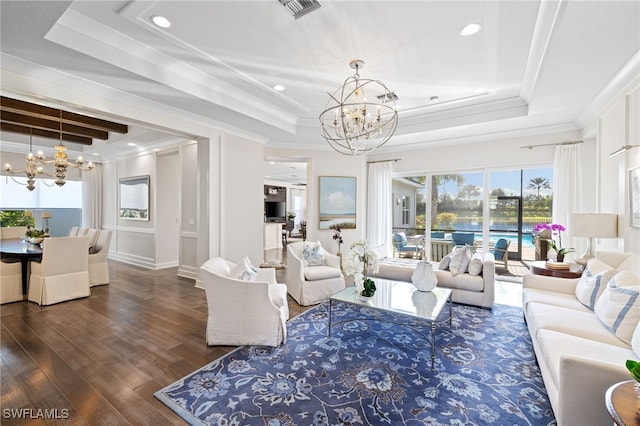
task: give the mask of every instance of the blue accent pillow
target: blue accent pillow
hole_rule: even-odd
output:
[[[305,266],[320,266],[325,265],[325,260],[324,251],[319,241],[313,243],[305,243],[303,250],[303,262]]]

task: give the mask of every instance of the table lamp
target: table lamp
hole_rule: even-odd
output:
[[[42,215],[42,217],[45,221],[45,234],[48,235],[49,233],[49,219],[52,217],[50,212],[43,212]]]
[[[587,247],[583,255],[574,261],[585,266],[589,259],[594,257],[593,238],[617,238],[618,218],[618,214],[594,213],[574,213],[569,215],[568,229],[572,236],[583,237],[588,238],[588,242]]]

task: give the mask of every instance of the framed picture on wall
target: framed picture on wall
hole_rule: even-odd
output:
[[[629,209],[630,225],[633,227],[640,227],[640,167],[636,167],[636,168],[629,170]]]
[[[343,229],[356,229],[356,202],[357,196],[356,187],[357,177],[319,176],[319,229],[331,229],[339,226]]]
[[[119,218],[127,220],[140,220],[149,221],[149,188],[150,176],[139,176],[134,177],[121,178],[119,181]]]

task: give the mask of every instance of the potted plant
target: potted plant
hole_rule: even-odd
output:
[[[30,229],[26,231],[25,236],[27,237],[27,241],[33,244],[37,244],[43,241],[43,240],[45,236],[45,230],[37,229]]]
[[[626,360],[626,367],[629,371],[631,375],[635,380],[634,387],[637,396],[636,403],[636,408],[640,413],[640,362],[633,360]]]
[[[364,281],[364,288],[361,293],[361,296],[366,298],[373,297],[375,293],[376,289],[376,288],[375,284],[373,280],[367,277]]]

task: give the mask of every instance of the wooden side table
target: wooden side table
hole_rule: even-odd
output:
[[[546,261],[535,261],[529,263],[530,271],[534,274],[539,275],[543,275],[561,278],[580,278],[582,274],[582,267],[576,264],[576,269],[554,269],[546,267]]]
[[[638,406],[638,396],[633,387],[635,380],[631,380],[618,383],[611,386],[606,392],[605,399],[607,410],[617,426],[640,426],[640,410]]]

